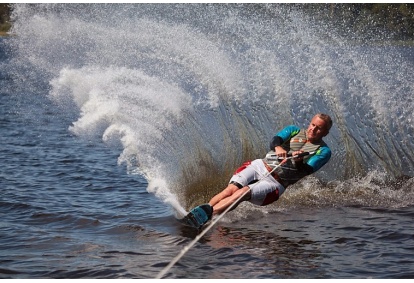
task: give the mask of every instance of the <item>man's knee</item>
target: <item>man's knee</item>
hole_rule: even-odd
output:
[[[233,184],[229,184],[223,191],[222,193],[226,196],[224,197],[228,197],[232,195],[240,189],[235,185]]]

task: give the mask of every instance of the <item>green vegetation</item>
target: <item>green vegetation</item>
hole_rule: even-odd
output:
[[[375,38],[377,35],[380,38],[414,40],[414,4],[386,4],[382,3],[376,4],[359,3],[351,4],[339,4],[331,3],[329,4],[296,4],[308,14],[311,14],[316,19],[328,24],[333,28],[345,34],[353,34],[368,38]]]
[[[318,3],[312,4],[244,4],[248,6],[254,5],[258,9],[275,5],[282,5],[293,8],[299,9],[316,20],[328,25],[345,34],[357,34],[364,37],[369,38],[377,36],[384,38],[384,36],[389,39],[397,39],[414,40],[414,4],[408,3],[405,4],[401,3],[390,4],[382,3],[373,4],[369,3]],[[4,34],[11,29],[10,19],[11,5],[2,3],[0,6],[0,33]]]
[[[9,31],[11,27],[10,18],[10,8],[8,4],[0,4],[0,35],[6,34]]]

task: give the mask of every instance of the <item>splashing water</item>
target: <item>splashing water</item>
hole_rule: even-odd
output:
[[[243,161],[265,155],[271,137],[284,125],[293,124],[306,127],[310,118],[317,112],[326,112],[334,118],[334,126],[326,140],[334,153],[329,165],[315,176],[329,181],[346,179],[375,172],[389,176],[414,175],[413,114],[413,61],[407,61],[409,49],[397,46],[369,46],[340,37],[327,26],[317,24],[302,13],[287,6],[269,5],[172,5],[162,4],[110,5],[94,4],[88,5],[46,4],[42,5],[15,5],[13,30],[18,36],[9,40],[10,49],[13,54],[11,65],[23,89],[42,94],[48,89],[47,95],[65,112],[77,111],[78,116],[68,130],[81,137],[97,138],[122,150],[117,162],[127,164],[128,172],[142,174],[149,181],[148,190],[174,207],[178,214],[185,214],[185,208],[207,199],[226,183],[233,170]]]

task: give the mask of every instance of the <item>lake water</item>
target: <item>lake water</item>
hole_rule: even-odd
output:
[[[198,241],[163,277],[172,279],[271,278],[414,278],[414,198],[413,79],[414,47],[398,44],[366,44],[338,35],[327,26],[319,25],[305,15],[286,6],[194,5],[158,5],[48,4],[15,6],[14,36],[0,38],[0,165],[0,251],[0,278],[155,278],[197,236],[197,232],[180,225],[175,219],[196,205],[207,201],[227,183],[232,173],[243,161],[264,156],[271,138],[283,125],[294,124],[305,127],[315,112],[327,112],[334,118],[334,125],[326,141],[333,150],[332,160],[320,171],[288,189],[276,203],[261,208],[246,202],[227,214]]]

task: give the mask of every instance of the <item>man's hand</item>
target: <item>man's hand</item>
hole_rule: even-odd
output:
[[[275,148],[275,152],[276,156],[277,156],[284,159],[287,157],[287,151],[280,146],[276,146]]]
[[[292,156],[298,155],[304,152],[303,150],[298,150],[300,151],[294,151],[292,154]],[[293,159],[295,163],[296,162],[302,162],[303,160],[303,156],[301,157],[295,158]]]

